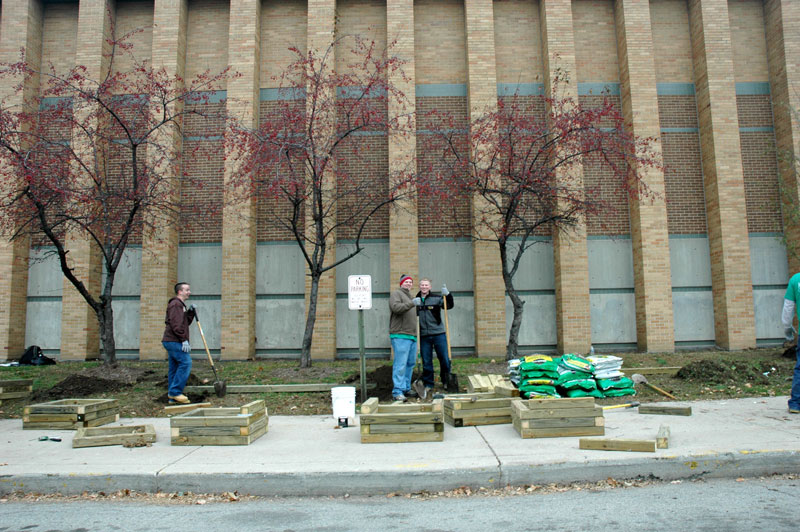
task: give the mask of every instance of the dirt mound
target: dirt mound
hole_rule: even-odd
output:
[[[65,378],[50,389],[37,391],[31,395],[31,402],[38,402],[69,398],[86,397],[119,390],[133,385],[138,382],[154,379],[155,374],[153,370],[120,366],[109,366],[102,365],[86,369]]]
[[[366,374],[366,380],[368,387],[367,393],[369,397],[377,397],[380,402],[387,402],[393,400],[392,393],[393,386],[392,375],[392,365],[383,365]],[[355,374],[347,379],[347,384],[354,384],[358,388],[360,380],[360,374]],[[412,378],[412,382],[419,377],[415,373]],[[374,384],[375,388],[369,387]]]
[[[730,362],[726,364],[711,360],[701,360],[689,363],[678,371],[677,377],[686,380],[698,381],[710,384],[722,384],[734,381],[741,381],[743,376],[748,382],[764,383],[768,382],[767,375],[777,370],[768,362],[756,362],[743,360]]]

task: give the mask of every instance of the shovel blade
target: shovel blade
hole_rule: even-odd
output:
[[[227,392],[227,383],[224,381],[214,381],[214,389],[217,396],[221,398],[225,396]]]
[[[458,379],[457,375],[452,373],[448,373],[447,377],[447,381],[445,386],[448,393],[458,393],[459,387]]]

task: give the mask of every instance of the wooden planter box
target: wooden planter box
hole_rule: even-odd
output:
[[[0,406],[3,400],[24,398],[29,396],[29,395],[32,390],[32,379],[18,379],[14,380],[0,380]]]
[[[444,418],[447,423],[456,427],[512,423],[511,406],[512,398],[499,396],[495,393],[475,393],[470,394],[446,395],[443,401]]]
[[[603,408],[595,406],[595,399],[591,397],[585,398],[569,398],[559,399],[555,398],[523,400],[519,399],[512,401],[511,410],[513,425],[522,438],[534,438],[576,436],[589,436],[604,435],[604,425]]]
[[[45,403],[30,405],[23,409],[23,429],[49,429],[72,430],[89,427],[95,427],[118,421],[119,417],[119,407],[117,399],[65,399]]]
[[[114,445],[135,446],[145,445],[156,441],[156,433],[153,425],[149,424],[145,425],[138,425],[115,427],[105,427],[79,428],[73,438],[72,447],[77,448]]]
[[[171,440],[171,445],[248,445],[256,440],[268,431],[268,413],[263,400],[257,400],[238,408],[201,408],[170,418]]]
[[[438,441],[443,441],[444,420],[442,399],[436,399],[432,403],[414,404],[380,405],[377,398],[371,398],[362,403],[360,417],[361,443],[431,442]]]

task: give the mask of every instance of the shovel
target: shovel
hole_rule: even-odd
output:
[[[209,350],[197,312],[195,307],[195,319],[204,345],[207,356],[215,377],[215,381],[213,384],[216,396],[221,398],[226,395],[227,385],[225,381],[220,381],[218,377],[212,357]]]
[[[458,378],[452,371],[452,365],[450,341],[449,323],[447,307],[447,301],[445,296],[443,296],[443,303],[445,327],[447,351],[448,363],[450,370],[447,375],[447,382],[443,383],[448,393],[457,393],[459,390]]]
[[[660,393],[665,396],[674,400],[678,399],[673,395],[668,392],[649,383],[645,376],[640,374],[632,374],[631,378],[635,384],[642,384]]]

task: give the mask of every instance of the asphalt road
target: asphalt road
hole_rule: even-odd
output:
[[[302,498],[283,498],[200,505],[164,505],[138,501],[117,503],[79,499],[50,502],[0,502],[0,532],[57,532],[166,531],[185,530],[194,532],[283,531],[443,531],[532,530],[565,531],[587,530],[618,531],[638,530],[661,531],[689,530],[712,531],[739,531],[768,530],[772,532],[797,531],[800,479],[770,478],[766,479],[722,480],[655,484],[601,491],[573,490],[557,493],[504,496],[443,497],[419,499],[402,497]]]

